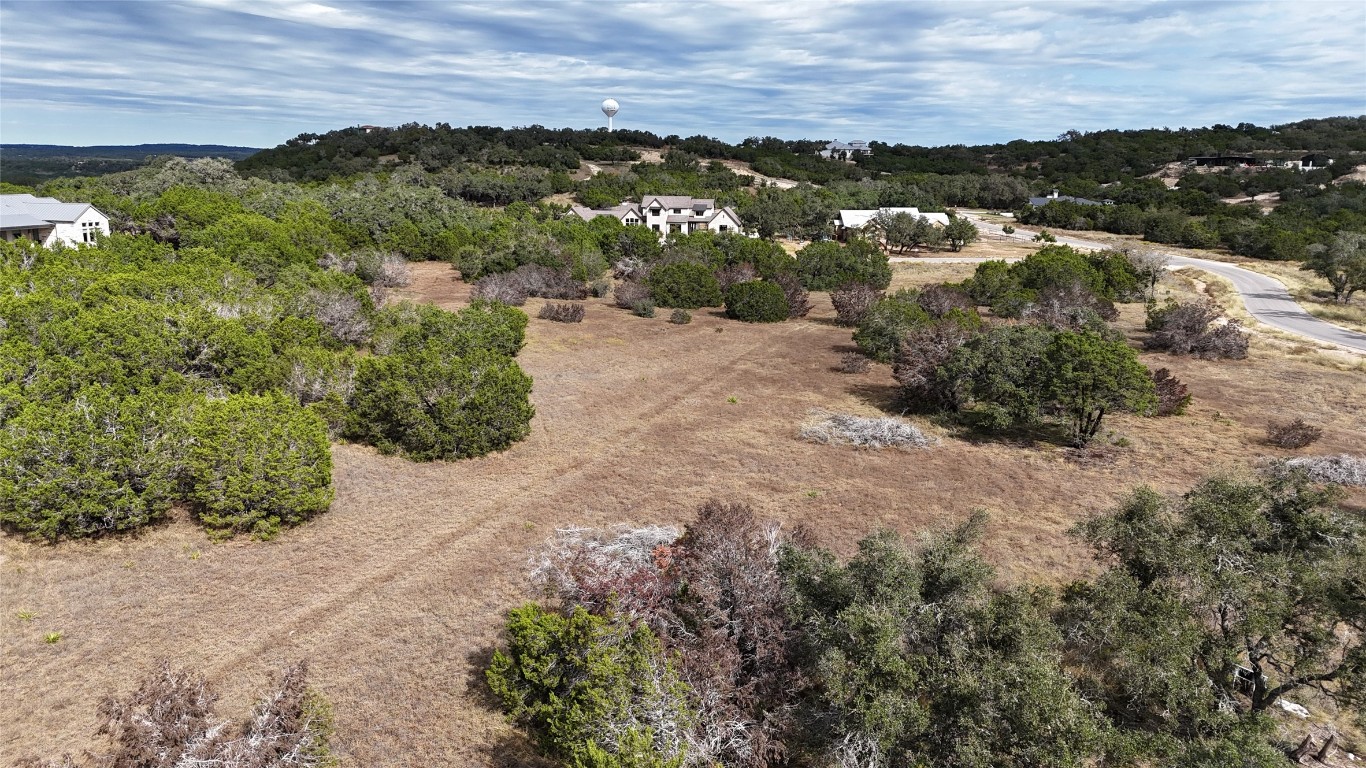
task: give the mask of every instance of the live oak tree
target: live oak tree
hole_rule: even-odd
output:
[[[1077,670],[1084,688],[1103,703],[1107,717],[1133,737],[1125,749],[1179,755],[1199,744],[1205,751],[1267,731],[1262,715],[1277,699],[1313,689],[1337,701],[1344,710],[1361,713],[1366,698],[1366,552],[1361,521],[1337,506],[1338,493],[1293,474],[1271,479],[1214,478],[1184,496],[1168,499],[1145,487],[1137,490],[1113,511],[1083,523],[1075,531],[1110,568],[1095,581],[1069,587],[1060,616],[1071,666]],[[1275,765],[1279,756],[1246,764]],[[1265,744],[1244,754],[1266,754]]]
[[[1044,355],[1046,375],[1046,399],[1068,415],[1074,444],[1084,446],[1096,436],[1106,413],[1115,411],[1146,412],[1156,405],[1154,386],[1148,370],[1138,360],[1134,351],[1122,342],[1110,341],[1093,332],[1061,332],[1056,335]]]
[[[1335,301],[1348,302],[1356,291],[1366,286],[1366,233],[1356,232],[1338,232],[1326,246],[1321,244],[1310,247],[1301,269],[1312,271],[1329,281]]]
[[[962,217],[953,217],[944,229],[944,236],[950,244],[950,249],[956,252],[979,239],[979,229],[967,219]]]

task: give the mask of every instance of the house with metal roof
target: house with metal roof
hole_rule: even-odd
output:
[[[0,194],[0,237],[9,242],[21,239],[27,239],[49,247],[59,244],[71,246],[94,243],[98,235],[109,235],[109,218],[89,203],[67,203],[48,197],[36,197],[30,194]]]
[[[878,209],[842,209],[833,223],[836,231],[836,238],[842,241],[846,239],[849,233],[867,229],[880,214],[888,215],[905,214],[915,218],[924,218],[932,224],[940,226],[947,226],[950,220],[946,213],[922,212],[916,207],[886,207]]]
[[[1095,206],[1104,205],[1113,205],[1113,200],[1096,201],[1085,198],[1064,195],[1060,195],[1055,188],[1048,196],[1042,197],[1032,197],[1028,200],[1030,205],[1036,207],[1042,207],[1051,202],[1069,202],[1081,205]]]
[[[584,207],[572,207],[570,213],[588,221],[599,216],[610,215],[627,225],[644,225],[658,233],[662,241],[671,233],[687,234],[700,231],[743,233],[743,226],[737,213],[729,206],[717,208],[714,199],[700,199],[682,196],[646,195],[639,204],[626,202],[609,209],[591,209]]]
[[[851,160],[860,155],[872,155],[872,150],[867,141],[861,140],[854,140],[847,143],[836,140],[826,144],[817,154],[824,158],[831,159]]]

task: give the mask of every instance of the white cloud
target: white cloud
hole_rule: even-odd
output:
[[[684,135],[704,133],[736,141],[750,135],[863,138],[933,144],[1049,137],[1068,129],[1288,121],[1306,117],[1366,113],[1366,3],[1319,2],[1311,13],[1275,0],[1229,4],[1202,2],[829,2],[754,3],[741,0],[697,0],[681,6],[620,2],[418,3],[315,1],[203,0],[158,4],[114,1],[97,3],[7,3],[1,7],[0,98],[5,141],[107,142],[110,129],[158,140],[217,142],[220,135],[252,136],[251,143],[273,146],[300,130],[321,130],[364,122],[403,123],[597,125],[597,102],[608,92],[624,103],[616,124]]]

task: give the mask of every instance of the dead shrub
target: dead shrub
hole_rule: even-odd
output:
[[[934,284],[927,287],[916,297],[916,301],[928,314],[937,319],[942,318],[954,309],[965,311],[975,308],[974,303],[966,292],[962,289],[942,284]]]
[[[312,307],[312,315],[332,336],[343,343],[355,345],[362,343],[367,337],[372,326],[366,315],[366,309],[360,299],[349,293],[339,290],[324,291],[315,289],[309,292],[307,300]]]
[[[782,288],[789,308],[788,317],[793,318],[805,317],[811,311],[812,307],[809,298],[809,294],[802,286],[799,278],[792,274],[784,273],[776,276],[772,281]]]
[[[582,282],[575,280],[569,270],[565,269],[558,270],[536,264],[524,264],[512,272],[521,282],[529,296],[542,298],[564,300],[582,300],[588,297],[588,287]]]
[[[162,660],[133,693],[124,698],[106,697],[97,708],[103,723],[98,732],[113,740],[112,751],[97,755],[88,753],[79,761],[66,754],[59,762],[29,759],[20,764],[36,767],[43,766],[118,768],[180,768],[184,766],[215,766],[219,768],[274,768],[280,766],[315,768],[336,765],[328,744],[332,734],[331,707],[307,685],[307,665],[301,662],[283,669],[245,722],[235,723],[219,718],[214,710],[218,697],[202,675],[173,668]]]
[[[723,294],[731,287],[736,284],[754,281],[759,279],[759,275],[756,269],[749,263],[727,265],[716,272],[716,277]]]
[[[1266,442],[1274,446],[1287,449],[1297,449],[1305,447],[1318,440],[1322,435],[1322,429],[1305,422],[1302,418],[1297,418],[1289,422],[1269,422],[1266,431]]]
[[[565,323],[578,323],[582,321],[585,315],[585,308],[582,304],[566,303],[546,303],[539,312],[538,317],[547,320]]]
[[[1280,462],[1280,466],[1292,470],[1302,471],[1311,481],[1357,487],[1366,486],[1366,457],[1340,454],[1336,455],[1309,457],[1297,457]]]
[[[1146,327],[1154,334],[1143,343],[1146,349],[1167,351],[1171,354],[1196,356],[1202,359],[1243,359],[1247,357],[1248,339],[1237,320],[1229,320],[1223,324],[1213,325],[1222,315],[1221,310],[1211,302],[1199,302],[1181,303],[1172,301],[1160,308],[1150,307]]]
[[[648,300],[650,295],[649,289],[643,282],[636,280],[626,280],[616,286],[613,292],[614,301],[617,306],[624,309],[633,309],[636,304]]]
[[[883,297],[884,293],[867,284],[861,283],[850,283],[832,291],[830,295],[832,303],[837,313],[837,322],[841,325],[851,327],[857,326],[874,303]]]
[[[1183,414],[1191,400],[1191,396],[1188,392],[1187,387],[1180,380],[1173,376],[1167,368],[1161,368],[1151,374],[1155,386],[1157,402],[1154,414],[1161,417]]]
[[[935,372],[943,365],[972,337],[972,333],[954,321],[941,321],[933,324],[914,329],[906,334],[893,363],[893,377],[901,387],[900,394],[903,403],[921,410],[934,411],[953,408],[956,401],[954,394],[940,379]]]
[[[926,448],[934,444],[934,440],[926,436],[916,427],[899,419],[889,417],[869,418],[832,413],[817,409],[812,411],[809,420],[799,429],[799,436],[804,439],[823,444],[847,444],[858,448],[879,449],[887,447],[894,447],[904,450],[915,448]]]
[[[355,274],[370,285],[384,288],[401,287],[407,286],[411,279],[411,271],[408,261],[399,253],[379,251],[364,251],[354,256],[355,266]]]
[[[1078,281],[1065,284],[1054,284],[1044,287],[1022,313],[1024,318],[1060,329],[1079,329],[1091,326],[1096,318],[1107,321],[1118,319],[1118,310],[1112,302],[1098,297]]]
[[[871,366],[871,360],[866,356],[858,352],[844,352],[840,358],[840,364],[836,367],[839,372],[850,374],[859,374],[867,372]]]
[[[514,273],[492,273],[484,276],[475,281],[470,294],[472,300],[480,300],[497,301],[510,306],[520,306],[524,305],[529,295],[529,291],[520,276]]]

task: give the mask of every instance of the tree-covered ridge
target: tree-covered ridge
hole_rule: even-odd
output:
[[[185,158],[220,157],[237,160],[250,156],[259,150],[255,148],[218,145],[170,144],[117,145],[80,147],[72,146],[26,144],[0,144],[0,179],[15,185],[35,185],[56,177],[89,176],[132,170],[159,156],[176,156]]]
[[[826,140],[789,140],[754,136],[734,145],[708,136],[661,136],[645,131],[527,127],[506,129],[486,126],[454,128],[444,122],[434,127],[412,124],[389,128],[346,128],[324,134],[303,134],[277,147],[262,151],[238,163],[244,174],[267,175],[278,169],[296,180],[317,180],[375,170],[387,161],[417,162],[429,171],[471,164],[496,167],[529,166],[552,170],[576,170],[582,161],[624,161],[640,159],[634,148],[675,149],[704,158],[746,161],[762,174],[818,183],[920,174],[944,175],[1006,173],[1024,178],[1057,181],[1075,177],[1101,183],[1146,175],[1166,164],[1193,156],[1220,153],[1253,153],[1267,158],[1292,159],[1311,151],[1336,159],[1340,169],[1349,169],[1366,154],[1366,117],[1335,117],[1264,127],[1246,123],[1195,128],[1067,132],[1050,141],[1017,140],[993,145],[928,147],[870,141],[873,152],[850,163],[815,156]]]

